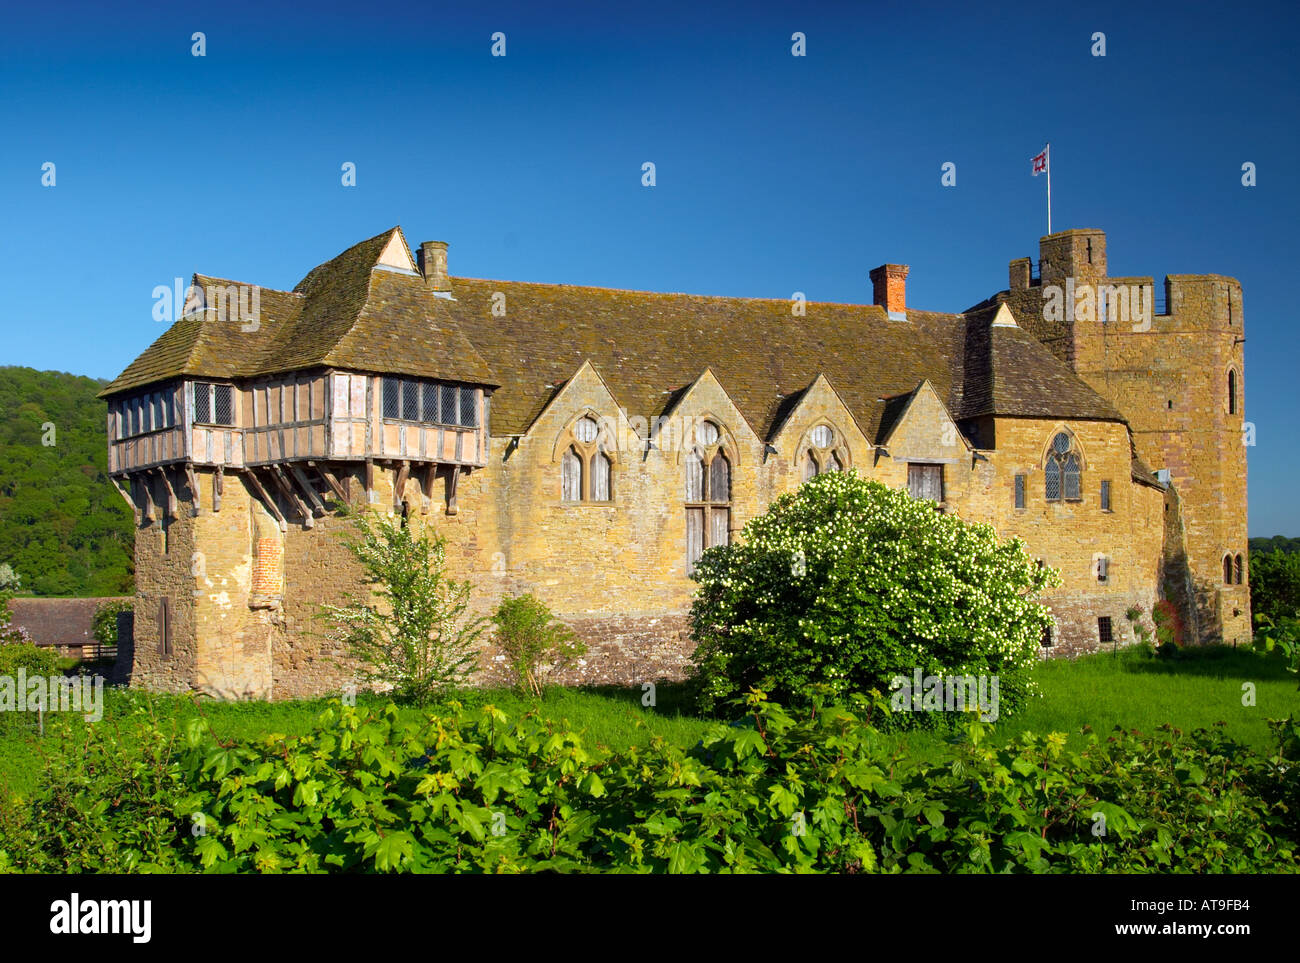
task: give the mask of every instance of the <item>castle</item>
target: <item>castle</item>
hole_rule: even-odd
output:
[[[1133,641],[1126,611],[1168,599],[1191,643],[1249,639],[1241,285],[1220,275],[1169,275],[1158,299],[1152,277],[1109,278],[1104,232],[1072,229],[1041,238],[1039,258],[1011,261],[1008,288],[959,314],[915,310],[906,303],[907,265],[886,264],[871,272],[871,305],[697,296],[450,277],[446,243],[425,241],[414,254],[395,227],[312,269],[291,292],[196,275],[181,317],[106,388],[109,473],[136,512],[136,604],[132,685],[234,698],[293,698],[339,691],[352,675],[316,617],[321,604],[361,588],[359,569],[337,538],[348,523],[329,507],[334,498],[396,514],[445,536],[450,571],[473,582],[476,605],[486,613],[504,596],[532,591],[590,645],[568,681],[634,683],[681,675],[689,663],[690,568],[704,548],[731,540],[776,497],[820,472],[850,469],[1025,541],[1032,555],[1061,571],[1063,583],[1046,597],[1056,625],[1043,639],[1043,654],[1073,654]],[[501,659],[489,644],[482,652],[487,679],[500,679]]]

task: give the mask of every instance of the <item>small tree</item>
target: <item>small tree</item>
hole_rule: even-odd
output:
[[[547,606],[530,593],[517,597],[504,599],[496,609],[491,621],[496,625],[496,641],[508,658],[519,689],[540,697],[545,676],[556,669],[567,665],[586,652],[587,648],[566,625],[556,620]]]
[[[395,517],[363,512],[354,517],[358,536],[345,538],[344,544],[359,561],[371,592],[367,600],[348,595],[343,605],[323,605],[322,616],[335,625],[334,636],[360,664],[363,680],[389,685],[398,697],[423,705],[449,687],[464,683],[477,669],[477,644],[488,620],[469,615],[470,583],[448,578],[445,566],[445,538],[425,533],[417,536]]]

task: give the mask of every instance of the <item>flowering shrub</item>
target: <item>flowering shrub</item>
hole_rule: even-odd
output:
[[[692,576],[700,583],[691,611],[701,709],[707,711],[757,685],[784,702],[800,701],[811,685],[824,685],[833,697],[889,689],[894,676],[911,676],[918,667],[926,676],[997,675],[1004,711],[1012,711],[1034,690],[1030,670],[1050,615],[1035,598],[1044,587],[1060,583],[1054,570],[1039,567],[1018,540],[1000,541],[991,526],[971,524],[935,510],[934,505],[847,472],[822,474],[772,503],[767,513],[746,525],[741,543],[707,550]]]

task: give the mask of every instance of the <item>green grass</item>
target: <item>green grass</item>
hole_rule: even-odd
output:
[[[1084,725],[1104,734],[1116,725],[1148,732],[1167,722],[1187,731],[1223,721],[1229,736],[1264,754],[1274,748],[1266,720],[1300,712],[1300,698],[1295,677],[1287,673],[1280,659],[1263,657],[1251,651],[1215,648],[1190,651],[1177,660],[1162,660],[1136,650],[1040,663],[1036,672],[1043,695],[1018,715],[999,720],[996,734],[1009,737],[1024,732],[1067,732],[1076,746],[1081,742]],[[490,702],[514,717],[537,705],[546,715],[585,735],[591,744],[616,749],[645,745],[654,734],[682,745],[695,744],[715,722],[691,714],[684,685],[659,684],[654,707],[643,707],[641,688],[550,689],[540,703],[509,690],[468,691],[457,697],[469,706]],[[149,725],[179,729],[200,711],[221,739],[248,739],[275,732],[291,736],[305,733],[330,700],[265,703],[203,703],[197,706],[188,698],[105,689],[104,720],[126,751],[140,730]],[[0,793],[30,793],[35,787],[45,758],[57,738],[52,715],[44,739],[36,736],[34,719],[27,714],[0,719]],[[905,752],[939,759],[951,751],[946,732],[922,731],[885,737]],[[1242,706],[1242,683],[1255,683],[1255,706]],[[86,724],[78,717],[69,718],[74,740]],[[361,697],[358,701],[383,706],[381,698]],[[403,713],[416,719],[420,710],[404,707]]]

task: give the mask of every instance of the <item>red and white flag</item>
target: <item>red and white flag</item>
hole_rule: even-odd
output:
[[[1045,173],[1049,172],[1049,153],[1050,145],[1046,145],[1042,152],[1032,158],[1032,171],[1034,177],[1041,173]]]

